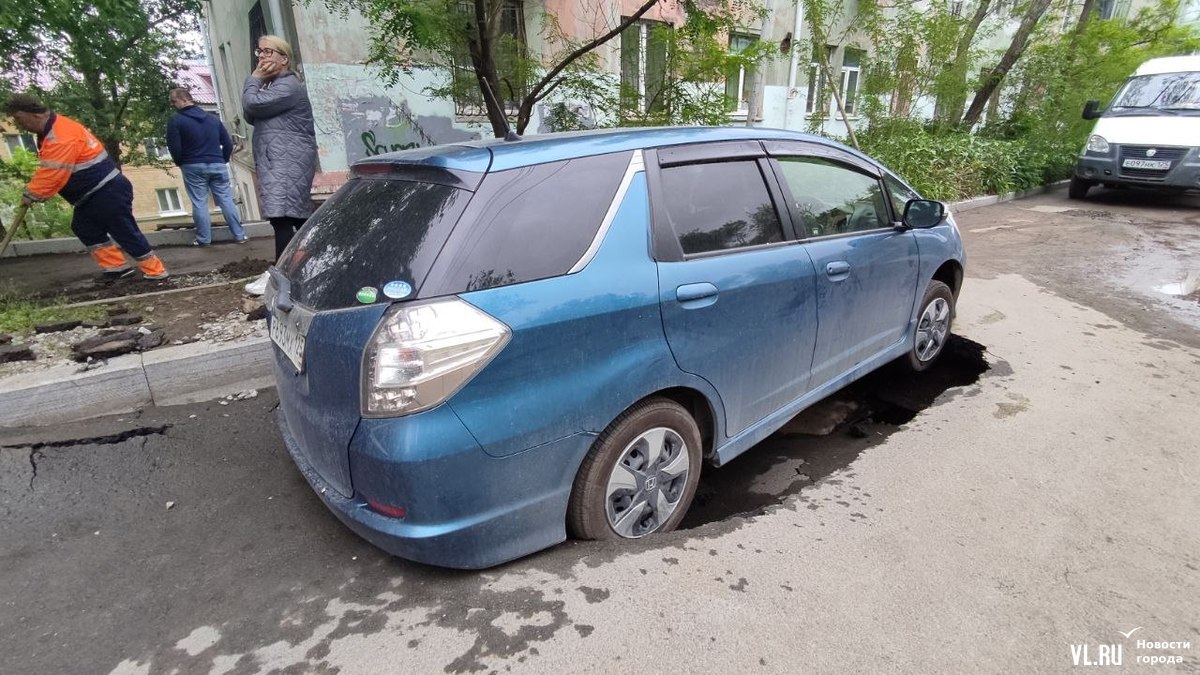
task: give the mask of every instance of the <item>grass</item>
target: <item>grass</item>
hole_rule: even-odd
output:
[[[102,318],[105,313],[104,306],[92,306],[72,308],[63,308],[63,300],[32,299],[22,295],[12,287],[0,287],[0,333],[10,333],[21,334],[32,332],[34,326],[43,324],[74,320],[93,320]]]

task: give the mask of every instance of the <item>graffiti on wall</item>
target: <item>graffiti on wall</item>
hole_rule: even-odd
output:
[[[338,107],[347,156],[347,163],[352,164],[361,159],[389,152],[467,140],[478,140],[480,134],[454,129],[451,117],[427,116],[417,116],[412,113],[406,102],[395,102],[385,96],[369,95],[360,97],[339,99]]]

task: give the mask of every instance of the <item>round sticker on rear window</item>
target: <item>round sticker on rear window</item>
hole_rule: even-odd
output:
[[[387,283],[383,288],[383,294],[390,299],[402,299],[409,296],[413,290],[411,285],[404,281],[398,280]]]
[[[367,304],[375,302],[378,296],[378,292],[376,288],[372,287],[362,287],[356,294],[356,298],[360,303]]]

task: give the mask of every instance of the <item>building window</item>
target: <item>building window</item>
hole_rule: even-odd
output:
[[[158,200],[160,215],[178,215],[184,213],[178,191],[175,187],[155,190]]]
[[[499,37],[495,51],[497,73],[501,82],[499,90],[493,92],[508,116],[517,114],[521,102],[527,95],[529,84],[526,80],[526,67],[527,47],[523,3],[519,0],[504,0],[500,13]],[[457,116],[486,116],[486,105],[468,48],[464,43],[453,57],[451,73],[451,93]],[[458,10],[464,18],[474,24],[474,4],[460,0]]]
[[[747,115],[748,111],[750,89],[753,85],[754,69],[740,64],[736,69],[729,72],[726,77],[726,96],[733,106],[732,112],[737,115]],[[759,38],[751,36],[734,34],[730,36],[729,49],[730,54],[739,54],[755,43]]]
[[[671,27],[665,23],[644,21],[638,21],[621,33],[621,102],[623,108],[639,114],[662,111],[665,107],[664,92],[666,88],[667,65]]]
[[[18,149],[23,149],[33,153],[37,152],[36,142],[32,134],[24,133],[18,134],[5,134],[5,141],[10,153],[14,152]]]
[[[807,113],[825,115],[828,111],[826,69],[822,66],[829,63],[836,47],[832,46],[825,46],[823,55],[825,60],[824,65],[818,60],[821,58],[820,51],[815,49],[809,70],[809,83],[805,109]]]
[[[857,108],[857,95],[861,79],[861,65],[864,55],[863,51],[847,47],[844,52],[841,70],[841,92],[845,114],[849,116],[856,114]]]
[[[148,157],[152,159],[163,161],[172,159],[170,153],[164,139],[154,138],[148,138],[143,140],[143,147]]]

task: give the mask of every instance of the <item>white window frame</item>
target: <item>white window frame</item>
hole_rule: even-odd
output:
[[[36,140],[32,134],[28,133],[15,133],[17,134],[5,133],[4,138],[10,155],[18,148],[37,154]]]
[[[627,30],[636,30],[638,43],[638,65],[636,77],[637,83],[637,108],[640,114],[647,113],[648,102],[646,98],[649,36],[652,29],[664,26],[671,30],[675,30],[673,26],[666,22],[641,19],[632,24]]]
[[[862,85],[861,55],[866,55],[862,50],[854,50],[860,54],[860,65],[845,65],[845,55],[846,51],[854,48],[848,48],[843,51],[843,56],[841,68],[841,87],[840,91],[843,98],[843,107],[846,112],[846,117],[853,118],[858,117],[857,102]],[[849,86],[851,74],[855,75],[855,86],[853,92],[849,91]]]
[[[736,108],[729,115],[743,118],[749,115],[749,93],[746,89],[752,85],[750,74],[744,65],[740,65],[737,76],[738,80]],[[760,39],[757,35],[738,33],[732,33],[729,37],[731,53],[732,52],[734,38],[742,38],[748,41],[747,45],[743,49],[748,48]]]
[[[160,161],[171,160],[170,152],[165,139],[155,138],[147,138],[143,140],[143,148],[149,156]]]
[[[186,215],[179,193],[178,188],[172,187],[167,188],[159,188],[155,190],[158,201],[160,215],[165,216]]]

